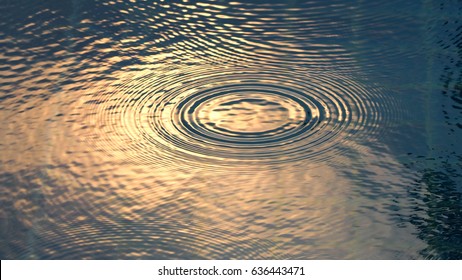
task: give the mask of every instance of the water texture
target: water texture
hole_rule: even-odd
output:
[[[0,258],[5,259],[462,259],[462,94],[462,4],[458,1],[184,1],[0,0]]]

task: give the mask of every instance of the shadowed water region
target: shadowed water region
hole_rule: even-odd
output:
[[[4,259],[462,259],[462,51],[462,3],[458,1],[237,1],[47,0],[0,0],[0,258]]]

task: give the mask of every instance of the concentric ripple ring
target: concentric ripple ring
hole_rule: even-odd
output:
[[[121,121],[113,123],[111,130],[117,132],[106,139],[113,147],[118,143],[128,143],[122,149],[143,162],[158,162],[160,158],[174,161],[181,160],[201,163],[201,158],[213,163],[276,163],[308,159],[312,162],[324,161],[334,157],[347,147],[353,146],[364,137],[369,137],[374,131],[380,118],[376,100],[380,100],[380,92],[373,88],[365,88],[349,78],[331,73],[305,72],[303,76],[293,76],[288,70],[273,70],[264,72],[248,69],[226,71],[213,69],[191,70],[190,75],[173,71],[164,75],[148,74],[124,83],[116,89],[117,94],[110,93],[111,99],[98,102],[98,115],[103,118],[102,122],[118,115]],[[116,137],[124,137],[125,141],[120,141]]]

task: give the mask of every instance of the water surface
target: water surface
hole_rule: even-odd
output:
[[[458,1],[138,1],[54,1],[4,0],[0,2],[0,193],[0,255],[2,259],[462,259],[462,248],[462,84],[462,4]]]

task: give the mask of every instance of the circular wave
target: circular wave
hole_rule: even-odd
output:
[[[66,225],[68,228],[56,228],[37,231],[42,236],[32,248],[22,247],[6,258],[23,259],[151,259],[175,259],[179,257],[183,259],[237,259],[243,256],[247,259],[287,259],[286,255],[275,253],[279,245],[270,240],[258,240],[250,238],[242,238],[238,241],[232,233],[215,229],[196,229],[189,231],[186,227],[182,227],[156,223],[148,224],[128,223],[112,224],[99,223],[90,225]]]
[[[273,164],[306,160],[316,163],[328,160],[356,145],[364,137],[370,137],[376,129],[381,118],[376,100],[380,100],[379,92],[373,88],[366,88],[347,77],[330,73],[308,72],[299,73],[295,76],[288,70],[212,69],[193,69],[189,72],[173,70],[136,77],[117,86],[113,92],[97,95],[98,99],[90,102],[96,112],[90,115],[97,118],[92,122],[105,124],[104,135],[95,136],[104,151],[121,151],[132,160],[147,162],[184,161],[194,163],[218,164],[253,163]]]

